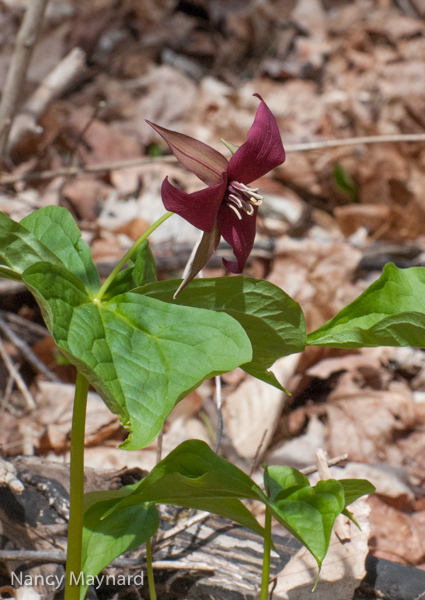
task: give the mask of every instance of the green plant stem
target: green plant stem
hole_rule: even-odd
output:
[[[147,568],[148,584],[149,590],[150,600],[156,600],[155,584],[154,579],[152,563],[152,552],[151,541],[149,538],[146,542],[146,554]]]
[[[262,580],[260,600],[268,600],[268,593],[270,574],[270,567],[271,545],[271,514],[268,508],[266,508],[265,517],[265,529],[264,544],[263,563]]]
[[[147,230],[134,244],[125,254],[107,278],[99,290],[94,300],[100,301],[112,282],[125,264],[129,260],[133,254],[148,237],[154,231],[165,221],[175,213],[170,211],[165,214],[147,229]]]
[[[80,585],[75,584],[81,571],[82,537],[83,525],[84,467],[84,440],[87,399],[89,383],[83,375],[78,372],[77,376],[74,401],[71,437],[70,480],[70,511],[67,554],[65,600],[79,600],[80,594]]]

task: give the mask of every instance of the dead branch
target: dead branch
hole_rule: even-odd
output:
[[[0,560],[26,561],[43,562],[66,563],[66,553],[61,551],[16,550],[0,550]],[[187,570],[197,570],[213,572],[215,568],[205,563],[197,563],[181,560],[161,560],[153,562],[152,567],[158,570],[165,570],[167,569],[178,570],[182,569]],[[116,559],[107,566],[118,568],[129,568],[133,567],[138,568],[146,562],[139,559]]]
[[[34,367],[38,371],[42,373],[46,376],[48,380],[58,383],[61,383],[61,379],[46,366],[37,356],[28,344],[14,332],[4,320],[0,316],[0,330],[2,333]]]
[[[62,95],[81,75],[85,69],[85,62],[86,56],[84,51],[79,48],[74,48],[45,78],[40,85],[30,97],[16,117],[10,132],[10,137],[8,146],[10,151],[26,134],[33,133],[38,133],[42,130],[38,124],[38,119],[52,100]]]
[[[147,157],[130,159],[89,165],[82,167],[71,166],[58,169],[24,173],[20,174],[7,174],[0,176],[0,185],[10,185],[22,181],[30,181],[51,179],[62,176],[71,177],[81,174],[90,173],[98,173],[124,169],[138,166],[142,166],[154,163],[178,163],[177,159],[173,156],[166,156],[162,157]],[[401,134],[359,137],[336,140],[320,141],[295,144],[286,144],[285,149],[286,153],[318,150],[344,146],[381,143],[425,142],[425,134],[420,134]]]
[[[11,376],[14,380],[18,388],[21,392],[26,402],[28,408],[32,410],[36,408],[36,404],[23,379],[7,352],[1,339],[0,340],[0,355],[3,360],[5,365],[9,372]]]
[[[327,465],[328,467],[333,466],[348,459],[348,454],[344,454],[337,457],[330,459],[327,460]],[[316,472],[318,470],[318,466],[316,465],[312,465],[300,470],[301,473],[305,475],[309,475]]]
[[[6,150],[9,134],[26,79],[27,71],[40,28],[48,0],[33,0],[29,3],[17,37],[15,49],[8,72],[2,96],[2,101],[0,107],[0,158],[3,158]]]

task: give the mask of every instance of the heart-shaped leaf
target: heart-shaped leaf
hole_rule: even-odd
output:
[[[60,349],[97,390],[112,412],[119,415],[122,423],[131,433],[124,445],[125,449],[136,449],[148,445],[158,434],[166,417],[177,402],[206,379],[228,371],[249,360],[252,354],[249,340],[241,326],[230,315],[165,303],[139,294],[126,293],[105,302],[92,301],[79,278],[63,267],[39,262],[23,272],[23,279],[38,301],[47,325]]]
[[[383,346],[404,346],[425,347],[425,267],[414,267],[407,269],[398,269],[393,263],[387,263],[380,278],[369,287],[353,302],[338,313],[335,317],[318,329],[308,335],[308,345],[327,346],[341,348],[353,348]]]
[[[174,300],[173,295],[178,287],[180,281],[164,281],[148,285],[134,291],[171,303],[225,312],[238,321],[245,330],[250,339],[253,350],[252,360],[241,366],[245,371],[258,378],[279,388],[283,389],[272,372],[267,370],[278,358],[304,350],[306,340],[305,319],[298,303],[293,300],[279,288],[268,282],[245,277],[232,277],[230,278],[204,279],[193,280]]]

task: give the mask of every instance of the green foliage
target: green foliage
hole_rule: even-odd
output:
[[[398,269],[393,263],[387,263],[380,278],[374,283],[358,298],[339,312],[335,317],[318,329],[307,336],[308,345],[337,347],[338,348],[355,348],[381,346],[408,346],[425,347],[425,267],[414,267],[407,269]]]
[[[271,492],[266,496],[250,477],[226,460],[216,455],[204,442],[193,440],[183,443],[165,458],[137,485],[114,492],[96,492],[85,495],[89,508],[86,515],[100,506],[104,518],[108,518],[116,512],[140,506],[144,509],[148,503],[169,504],[204,510],[226,517],[264,536],[264,530],[239,499],[259,500],[267,506],[278,521],[312,552],[320,567],[327,550],[334,521],[347,505],[359,497],[374,490],[373,486],[361,480],[357,486],[355,480],[347,480],[340,482],[333,480],[319,482],[316,486],[311,487],[306,477],[298,471],[289,467],[271,467],[265,470],[265,488]],[[115,545],[113,537],[103,542],[109,549],[107,555],[110,561],[122,552],[122,546]]]
[[[151,284],[135,291],[170,303],[225,312],[240,323],[251,341],[253,353],[252,360],[242,365],[243,369],[250,374],[279,388],[283,389],[272,372],[267,370],[278,358],[304,350],[306,339],[305,319],[300,306],[278,287],[268,282],[244,277],[232,277],[216,279],[196,279],[173,300],[173,295],[180,282],[172,280]]]
[[[104,567],[121,554],[130,550],[137,548],[155,534],[159,525],[159,516],[156,507],[153,503],[146,503],[135,506],[121,507],[114,511],[110,511],[111,507],[119,502],[119,498],[101,501],[94,504],[85,512],[84,519],[82,565],[85,582],[89,576],[96,577]],[[88,585],[83,583],[80,590],[81,600],[84,598]]]
[[[340,164],[337,164],[334,169],[333,173],[335,182],[338,188],[347,194],[353,202],[357,202],[359,193],[357,186],[348,172],[346,172]]]
[[[47,248],[56,256],[67,269],[82,281],[90,297],[94,297],[100,286],[100,280],[98,272],[93,262],[90,248],[81,238],[81,233],[75,221],[67,209],[54,206],[49,206],[32,213],[21,221],[21,225],[29,231]]]
[[[131,432],[124,446],[127,450],[147,446],[158,434],[166,417],[177,402],[206,379],[235,368],[252,356],[249,341],[240,325],[226,314],[168,304],[155,299],[129,292],[102,303],[90,300],[80,279],[64,268],[46,263],[38,263],[24,272],[23,279],[36,298],[42,310],[47,325],[60,349],[97,390],[112,412],[119,415],[123,425]]]

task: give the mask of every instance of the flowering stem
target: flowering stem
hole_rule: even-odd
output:
[[[270,511],[266,506],[265,519],[265,529],[264,544],[263,563],[262,580],[260,600],[268,600],[268,594],[270,571],[271,540],[271,515]]]
[[[146,542],[146,555],[147,567],[148,583],[150,600],[157,600],[156,595],[154,579],[152,563],[152,552],[151,541],[149,538]]]
[[[84,469],[84,441],[87,397],[89,384],[86,378],[78,371],[77,376],[74,400],[71,437],[70,482],[70,511],[66,571],[66,577],[65,600],[79,600],[80,594],[80,587],[77,583],[81,570],[82,536],[83,525]]]
[[[146,232],[141,236],[125,254],[107,278],[101,287],[95,298],[96,301],[100,302],[107,289],[125,264],[148,237],[155,230],[165,221],[175,213],[169,211],[148,228]]]

